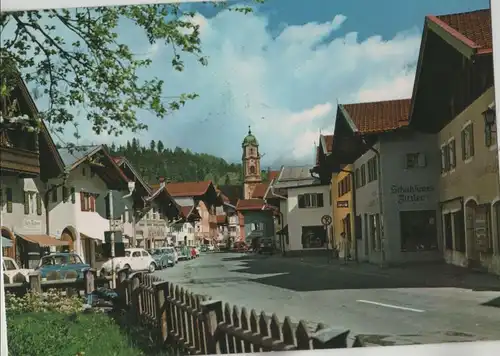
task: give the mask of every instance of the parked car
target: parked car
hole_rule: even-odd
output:
[[[233,251],[236,252],[244,252],[248,251],[248,245],[243,241],[238,241],[233,244]]]
[[[212,245],[208,245],[207,249],[208,247],[208,251],[214,251],[215,249],[216,248]]]
[[[4,275],[6,275],[9,279],[9,283],[14,283],[14,277],[19,274],[20,274],[24,277],[27,282],[29,273],[33,271],[34,270],[26,269],[20,269],[15,260],[9,257],[3,257],[3,269]],[[16,280],[17,282],[17,277]]]
[[[141,248],[129,248],[125,250],[125,256],[121,257],[115,257],[114,259],[110,259],[103,264],[99,274],[104,275],[110,275],[114,266],[116,272],[117,271],[123,268],[127,268],[133,271],[140,271],[145,270],[151,273],[155,271],[158,267],[158,266],[153,257],[145,250]]]
[[[40,271],[42,279],[47,277],[48,273],[53,272],[57,272],[61,275],[62,279],[67,272],[73,271],[77,273],[77,278],[83,278],[84,271],[90,268],[90,265],[85,263],[81,260],[80,256],[74,253],[53,253],[48,255],[41,258],[38,265],[34,270]]]
[[[178,255],[178,260],[187,260],[191,259],[191,253],[190,249],[186,246],[181,246],[183,247],[178,247],[176,248]]]
[[[208,251],[208,249],[207,245],[202,245],[200,248],[200,252],[203,252],[204,253]]]
[[[166,246],[165,248],[161,248],[153,249],[150,253],[154,260],[158,268],[161,269],[173,266],[175,265],[175,258],[173,254],[168,252]]]
[[[162,247],[166,252],[172,256],[174,263],[174,264],[178,263],[178,254],[175,248],[170,246],[166,247]]]
[[[261,238],[259,242],[259,246],[258,251],[259,254],[268,253],[272,255],[274,252],[274,246],[273,239],[271,238]]]

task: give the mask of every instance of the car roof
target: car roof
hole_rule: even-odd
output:
[[[144,251],[144,249],[142,248],[126,248],[125,251],[135,252],[136,251]]]

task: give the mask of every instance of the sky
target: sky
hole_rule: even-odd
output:
[[[261,166],[277,168],[283,164],[297,165],[313,164],[313,153],[320,134],[332,133],[337,103],[349,103],[407,98],[411,95],[425,15],[464,12],[488,7],[488,0],[348,0],[339,1],[317,0],[266,0],[265,4],[254,7],[254,13],[246,14],[216,10],[212,5],[194,4],[185,5],[186,9],[198,12],[193,21],[200,25],[203,54],[208,57],[208,66],[201,66],[193,57],[184,56],[186,67],[182,73],[176,72],[171,68],[172,49],[161,45],[149,46],[140,30],[131,22],[121,22],[119,32],[135,52],[152,57],[153,65],[140,73],[143,79],[158,77],[165,80],[164,96],[174,96],[184,92],[196,92],[200,97],[189,102],[179,111],[160,120],[146,112],[140,112],[140,120],[149,126],[149,131],[138,134],[127,133],[118,138],[93,134],[88,124],[81,122],[80,129],[84,138],[80,144],[97,143],[123,143],[135,137],[148,146],[151,140],[162,140],[165,146],[188,148],[192,151],[214,154],[231,162],[239,162],[241,158],[241,143],[250,126],[260,145],[259,149],[263,156]],[[41,111],[47,104],[41,97],[37,103]]]

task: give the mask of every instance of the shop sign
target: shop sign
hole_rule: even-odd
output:
[[[420,185],[416,184],[414,185],[391,185],[391,194],[397,195],[398,204],[410,203],[421,202],[427,200],[428,194],[434,192],[434,187],[430,185]]]

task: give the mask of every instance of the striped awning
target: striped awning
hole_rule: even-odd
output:
[[[17,236],[28,242],[37,244],[42,247],[59,246],[68,246],[70,242],[66,241],[60,240],[50,236],[46,235],[26,235],[16,234],[16,236]]]

